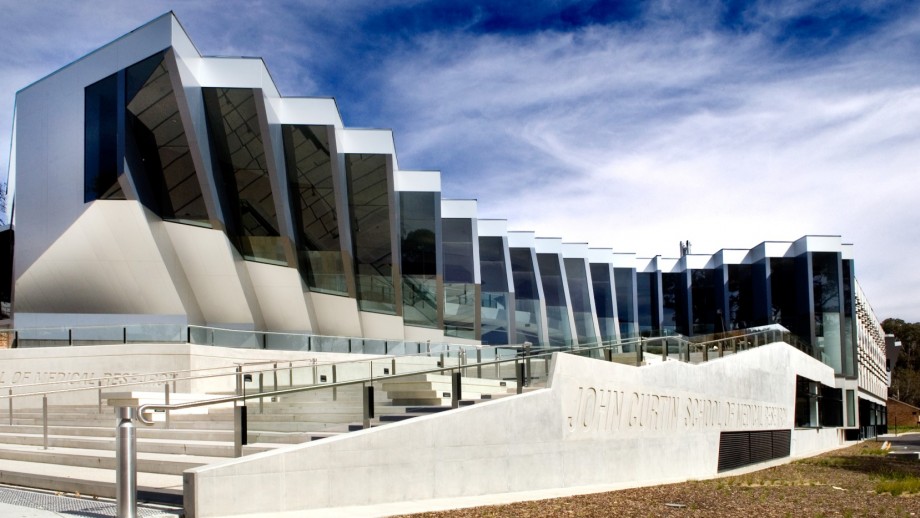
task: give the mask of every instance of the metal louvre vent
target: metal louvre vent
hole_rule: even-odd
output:
[[[749,465],[789,456],[790,452],[791,430],[764,430],[766,431],[738,432],[721,432],[720,439],[718,466],[718,472],[727,471]]]

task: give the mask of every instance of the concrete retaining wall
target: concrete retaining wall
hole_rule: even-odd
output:
[[[319,441],[191,469],[185,472],[186,513],[193,518],[363,505],[622,483],[634,484],[667,482],[716,476],[720,431],[793,429],[796,374],[833,386],[834,376],[830,368],[787,345],[773,344],[699,365],[670,362],[639,368],[557,353],[548,389]],[[795,432],[792,453],[797,456],[825,450],[840,442],[835,430]]]

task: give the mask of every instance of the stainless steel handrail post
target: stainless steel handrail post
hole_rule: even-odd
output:
[[[170,405],[170,387],[168,382],[164,384],[164,400],[166,406]],[[168,407],[165,411],[165,426],[168,430],[171,425],[170,411]]]
[[[482,377],[482,352],[481,348],[477,348],[476,350],[477,376],[477,378],[481,379]]]
[[[8,400],[9,421],[9,425],[12,426],[13,424],[13,389],[9,387],[8,392],[9,397]]]
[[[331,365],[332,371],[332,383],[337,383],[337,369],[336,364]],[[337,402],[337,387],[333,387],[332,392],[332,400]],[[371,362],[371,370],[373,369],[372,360]]]
[[[102,400],[103,402],[101,387],[102,389],[102,379],[97,382],[98,386],[97,392],[98,402],[98,413],[102,414]]]
[[[264,407],[264,397],[261,396],[262,393],[264,393],[263,374],[264,373],[260,372],[258,378],[258,388],[260,396],[259,399],[259,413],[263,415]]]
[[[120,406],[115,408],[115,413],[117,421],[116,430],[116,509],[118,518],[137,518],[137,463],[136,440],[136,428],[133,420],[136,414],[136,407]]]
[[[42,398],[43,436],[43,449],[48,450],[48,407],[47,394],[43,394]]]

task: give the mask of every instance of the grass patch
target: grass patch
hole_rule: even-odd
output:
[[[885,455],[889,452],[887,450],[880,448],[867,448],[860,451],[860,455]]]
[[[896,471],[882,474],[881,479],[876,485],[875,489],[876,493],[889,493],[894,496],[898,496],[902,494],[913,494],[920,493],[920,477],[910,474]]]

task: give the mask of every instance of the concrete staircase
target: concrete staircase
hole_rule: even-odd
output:
[[[115,497],[115,417],[111,407],[91,405],[50,405],[48,411],[47,450],[43,446],[43,417],[41,408],[14,409],[12,425],[5,408],[0,413],[0,483],[111,498]],[[137,423],[138,478],[139,500],[182,505],[183,470],[233,457],[233,408],[225,406],[196,409],[193,413],[171,413],[168,424],[162,421],[150,426]],[[363,428],[363,393],[360,385],[297,393],[247,402],[248,444],[243,447],[244,455],[330,437]],[[379,426],[450,409],[450,375],[419,375],[379,384],[375,394],[375,416],[370,425]],[[515,393],[514,382],[463,378],[464,404]]]

